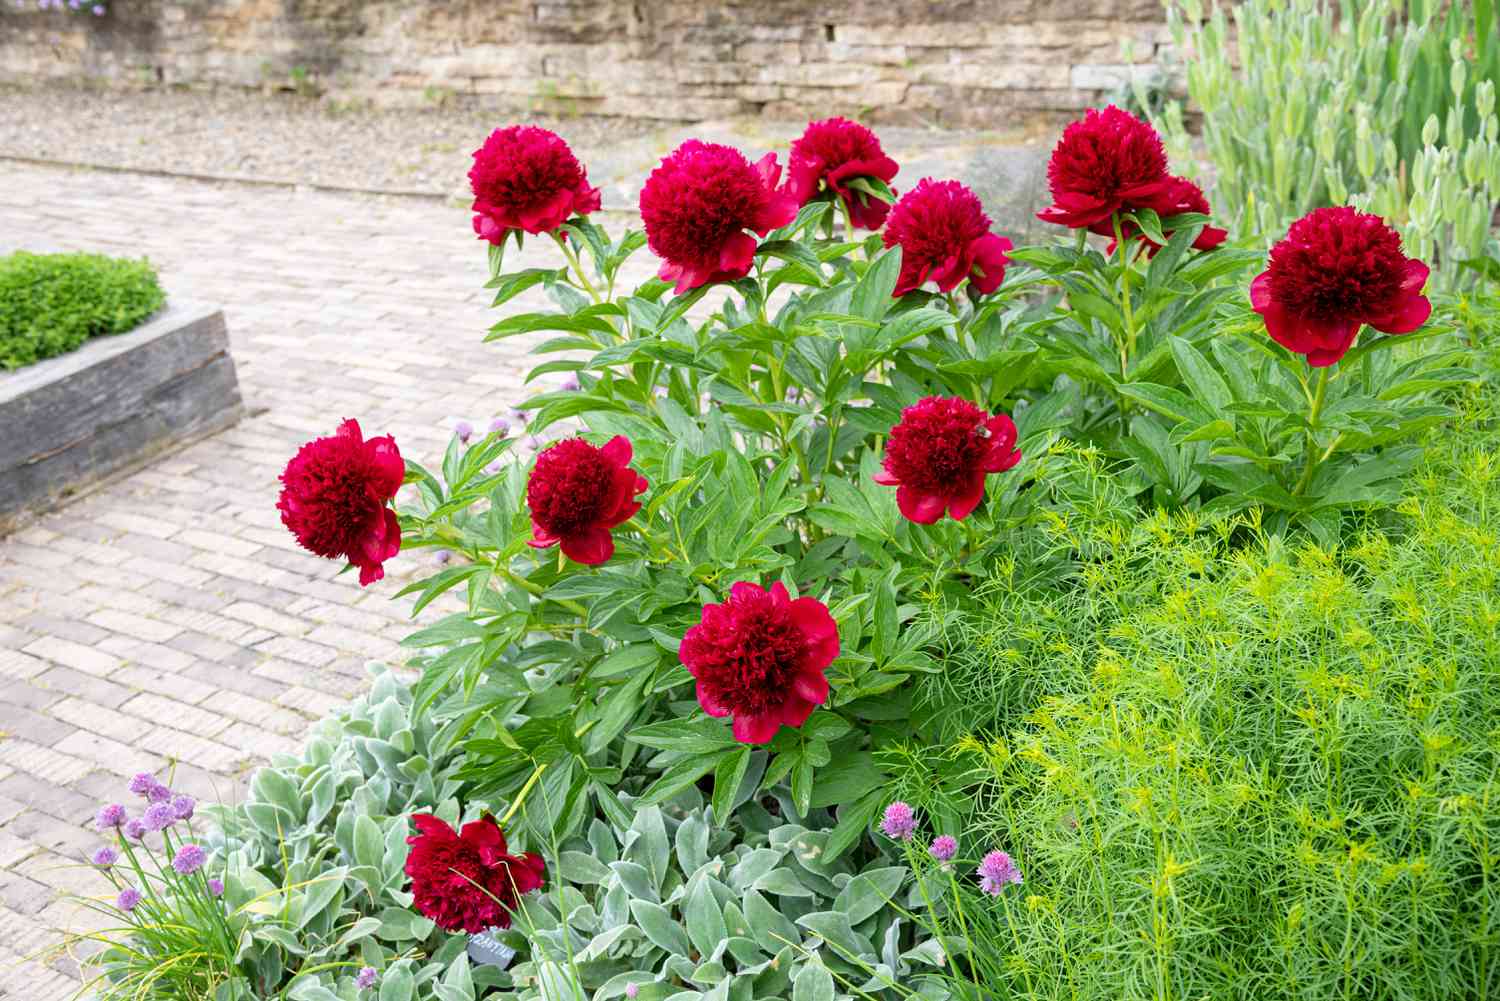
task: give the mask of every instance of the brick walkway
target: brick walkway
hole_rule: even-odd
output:
[[[363,591],[335,565],[298,550],[274,511],[278,473],[299,443],[356,416],[368,434],[393,433],[405,454],[430,463],[442,454],[451,417],[488,418],[523,396],[523,343],[480,344],[489,322],[483,254],[460,207],[429,202],[214,185],[163,178],[59,170],[5,163],[0,168],[0,250],[82,250],[150,257],[172,296],[223,304],[249,415],[239,426],[190,446],[0,541],[0,996],[37,1001],[67,998],[79,984],[70,960],[28,961],[89,919],[58,892],[103,893],[105,881],[77,863],[100,842],[89,826],[99,802],[121,798],[124,781],[137,770],[176,768],[177,785],[205,800],[230,799],[257,761],[294,748],[311,720],[337,707],[362,687],[366,659],[399,657],[397,641],[410,630],[408,603],[389,599],[423,565],[404,555],[388,566],[387,580]]]

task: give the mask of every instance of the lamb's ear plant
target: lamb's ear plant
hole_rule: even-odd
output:
[[[924,895],[899,859],[878,857],[863,868],[825,853],[829,832],[784,822],[752,799],[723,822],[694,789],[664,803],[635,809],[629,826],[621,829],[595,818],[584,833],[558,845],[551,888],[526,899],[506,940],[530,956],[513,969],[521,1001],[632,998],[648,1001],[749,1001],[756,998],[946,998],[935,974],[945,960],[944,949],[923,930]],[[778,812],[788,804],[771,802]]]

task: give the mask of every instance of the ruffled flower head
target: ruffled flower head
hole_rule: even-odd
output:
[[[986,476],[1013,468],[1022,457],[1015,447],[1018,431],[1012,420],[1004,414],[990,415],[965,399],[946,397],[927,397],[902,411],[901,421],[893,427],[886,444],[882,471],[874,477],[876,483],[897,487],[897,504],[902,514],[914,523],[933,524],[946,513],[958,521],[966,518],[984,498]]]
[[[404,870],[411,880],[416,909],[445,931],[463,931],[473,934],[492,927],[508,928],[520,895],[542,888],[546,864],[536,853],[509,854],[505,836],[494,818],[488,815],[464,825],[459,833],[438,817],[428,814],[416,814],[411,817],[418,833],[407,838],[410,849]]]
[[[902,247],[902,266],[893,294],[898,297],[932,282],[941,293],[950,291],[966,278],[978,293],[991,293],[1002,283],[1012,241],[990,232],[991,222],[976,194],[958,181],[936,181],[924,178],[895,205],[890,214],[883,238],[885,247]]]
[[[767,589],[746,581],[734,584],[725,603],[704,605],[700,623],[687,630],[679,649],[680,660],[696,680],[699,705],[712,717],[732,716],[732,735],[742,743],[767,744],[782,726],[800,727],[817,706],[826,702],[830,689],[824,673],[840,652],[837,626],[824,603],[810,597],[791,599],[786,586],[778,581]]]
[[[642,507],[636,496],[648,488],[647,480],[628,466],[633,457],[632,445],[625,436],[617,436],[599,448],[578,437],[561,441],[540,452],[528,483],[526,496],[532,519],[533,537],[528,544],[537,549],[560,544],[564,555],[580,563],[592,565],[606,562],[614,553],[613,528],[630,519]]]
[[[1084,119],[1067,125],[1050,158],[1047,174],[1054,204],[1037,215],[1043,221],[1080,229],[1107,221],[1116,213],[1154,205],[1166,192],[1170,181],[1165,150],[1159,134],[1147,123],[1113,105],[1102,110],[1088,109]]]
[[[335,435],[315,439],[301,447],[281,475],[283,486],[277,505],[283,522],[302,547],[324,558],[343,558],[360,569],[359,584],[366,585],[384,578],[383,562],[395,556],[400,548],[400,528],[395,512],[387,506],[403,482],[405,467],[393,438],[386,436],[364,440],[357,420],[345,420]]]
[[[1292,352],[1306,355],[1309,366],[1320,367],[1334,364],[1348,352],[1364,323],[1386,334],[1404,334],[1419,328],[1430,316],[1432,305],[1422,292],[1430,271],[1425,263],[1405,257],[1399,235],[1378,216],[1345,207],[1319,208],[1293,223],[1286,237],[1272,248],[1268,268],[1253,280],[1250,290],[1252,306],[1265,322],[1268,335]]]
[[[599,190],[588,184],[585,170],[562,138],[547,129],[531,126],[514,126],[494,131],[473,155],[474,163],[468,174],[473,194],[474,229],[479,238],[498,246],[512,229],[533,235],[553,231],[573,215],[583,216],[599,209],[601,202]]]
[[[799,204],[788,191],[777,187],[781,171],[773,152],[753,165],[737,150],[728,146],[689,140],[667,157],[649,176],[640,195],[640,210],[650,248],[663,261],[658,277],[674,283],[679,294],[711,282],[731,281],[748,275],[758,243],[752,232],[761,236],[794,220]]]
[[[866,127],[840,116],[810,123],[801,137],[793,142],[789,156],[787,188],[802,206],[824,193],[831,193],[842,201],[854,226],[875,231],[883,225],[890,209],[886,202],[849,187],[849,182],[859,178],[875,178],[888,184],[900,170],[896,162],[884,153],[878,137]]]

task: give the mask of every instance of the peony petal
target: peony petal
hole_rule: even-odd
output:
[[[784,189],[773,192],[758,214],[752,227],[759,235],[764,236],[772,230],[790,223],[795,219],[799,206],[797,199],[789,192]]]
[[[968,275],[970,268],[969,260],[965,251],[948,256],[939,264],[934,266],[927,275],[926,280],[936,282],[940,291],[945,293],[951,291]]]
[[[371,439],[365,443],[365,452],[375,469],[376,477],[374,482],[377,492],[377,499],[383,502],[393,498],[401,486],[405,476],[405,464],[393,437],[388,435]]]
[[[602,204],[600,188],[588,186],[586,179],[581,180],[579,186],[573,193],[573,214],[585,216],[600,209]]]
[[[507,859],[508,863],[507,870],[513,885],[514,893],[521,895],[540,889],[544,883],[545,863],[538,854],[528,852],[520,856],[512,856]]]
[[[696,686],[696,694],[700,706],[710,717],[721,718],[729,715],[730,709],[713,696],[704,682],[699,681]]]
[[[591,526],[574,535],[563,537],[560,542],[562,553],[576,562],[586,565],[597,565],[607,562],[613,555],[615,546],[612,534],[608,529],[600,526]]]
[[[1192,245],[1193,248],[1202,251],[1212,250],[1224,243],[1227,238],[1227,230],[1221,228],[1205,225]]]
[[[1306,352],[1308,364],[1313,367],[1325,367],[1340,361],[1354,343],[1361,325],[1353,321],[1339,321],[1326,325],[1303,321],[1304,335],[1314,341]]]
[[[779,717],[769,713],[762,716],[735,715],[732,725],[732,732],[735,739],[743,743],[756,744],[767,744],[775,735],[781,724]]]
[[[1074,228],[1086,228],[1104,220],[1108,220],[1118,206],[1118,201],[1109,201],[1077,192],[1061,192],[1054,197],[1054,205],[1038,213],[1039,220]]]
[[[787,699],[781,707],[780,720],[785,725],[793,727],[799,727],[803,725],[815,709],[818,704],[794,694]]]
[[[740,581],[732,585],[730,591],[731,600],[737,602],[752,602],[767,596],[767,592],[757,584],[746,581]]]
[[[548,532],[533,519],[532,524],[532,538],[526,543],[533,548],[548,548],[559,543],[560,539]]]
[[[794,159],[789,163],[786,190],[796,198],[799,203],[805,204],[818,194],[819,180],[823,175],[825,165],[823,160],[818,157],[807,156]]]
[[[767,188],[772,190],[776,189],[780,177],[781,169],[778,163],[776,152],[769,152],[754,164],[753,168]]]
[[[919,524],[933,524],[942,517],[947,502],[940,496],[921,493],[910,485],[902,484],[898,488],[896,497],[899,511],[909,520]]]
[[[1276,308],[1271,288],[1271,274],[1269,270],[1259,274],[1251,283],[1249,292],[1252,307],[1256,312],[1264,314],[1267,310]]]
[[[428,813],[411,814],[411,822],[417,828],[421,835],[442,840],[454,840],[457,836],[451,826],[436,816]],[[418,840],[418,836],[408,836],[408,844]]]
[[[521,208],[518,214],[519,225],[526,233],[535,235],[555,230],[566,220],[573,206],[573,192],[569,190],[557,190],[547,201],[537,205]]]
[[[743,231],[730,236],[720,250],[718,269],[714,276],[721,280],[733,280],[748,274],[753,264],[755,250],[758,245],[756,239]]]
[[[773,607],[780,607],[790,604],[791,600],[789,592],[785,584],[781,580],[776,580],[768,590],[768,592],[771,598]]]
[[[633,445],[625,435],[616,435],[607,442],[601,449],[601,453],[611,464],[621,467],[627,466],[633,459]]]
[[[829,683],[823,673],[802,672],[793,678],[792,689],[798,697],[814,705],[822,705],[827,701],[830,691]]]
[[[872,480],[878,484],[888,486],[896,486],[900,484],[901,480],[887,470],[883,468],[878,472],[872,476]]]
[[[361,444],[363,440],[361,429],[357,419],[345,419],[339,426],[336,432],[336,437],[349,440],[356,444]]]
[[[974,261],[970,276],[970,285],[982,294],[989,294],[999,287],[1003,280],[1006,266],[1010,261],[1005,252],[1013,248],[1011,241],[992,233],[988,233],[976,240],[971,247]]]
[[[384,548],[380,555],[381,561],[391,559],[399,553],[401,544],[401,534],[398,517],[394,509],[384,508]]]
[[[490,817],[470,822],[461,828],[459,838],[477,852],[484,865],[493,866],[506,853],[507,847],[505,839],[494,819]]]
[[[1401,284],[1402,291],[1410,293],[1418,293],[1424,288],[1430,274],[1430,269],[1423,261],[1408,258]]]
[[[1369,324],[1375,329],[1388,334],[1402,334],[1411,332],[1422,326],[1430,317],[1432,310],[1431,302],[1422,294],[1408,295],[1391,313],[1381,317],[1369,319]]]
[[[984,472],[979,472],[963,493],[949,500],[947,509],[950,516],[956,520],[962,521],[976,508],[983,499],[985,494],[985,483]]]
[[[837,624],[824,604],[815,598],[803,597],[792,602],[790,606],[792,620],[803,634],[807,644],[807,666],[818,671],[824,670],[840,653],[840,639]]]

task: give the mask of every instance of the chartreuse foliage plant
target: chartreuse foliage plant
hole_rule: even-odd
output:
[[[940,601],[927,613],[944,621],[946,672],[923,681],[918,706],[947,740],[890,757],[901,792],[927,813],[968,820],[965,844],[1004,843],[1016,854],[1027,882],[988,906],[969,889],[970,919],[989,929],[978,938],[984,993],[956,978],[957,996],[1052,998],[1432,999],[1493,997],[1500,988],[1493,931],[1500,900],[1493,843],[1499,830],[1495,725],[1500,664],[1500,398],[1492,383],[1461,398],[1457,424],[1403,480],[1399,500],[1386,516],[1362,521],[1333,546],[1269,533],[1256,511],[1207,517],[1195,512],[1124,518],[1126,495],[1109,473],[1081,463],[1079,489],[1096,498],[1009,551],[975,582],[976,604],[957,612]]]
[[[154,271],[147,262],[115,259],[95,254],[36,254],[18,251],[0,258],[0,369],[13,369],[74,350],[92,337],[122,333],[139,325],[164,305],[165,297]]]

